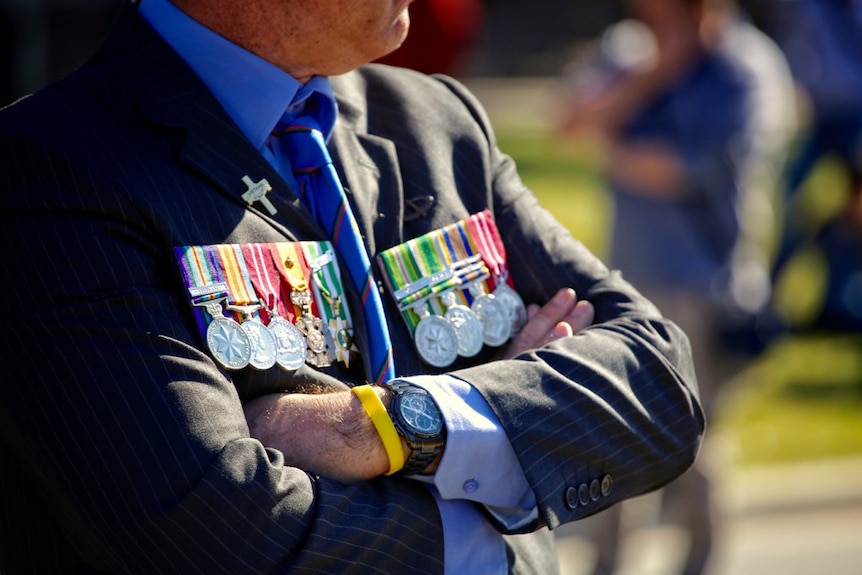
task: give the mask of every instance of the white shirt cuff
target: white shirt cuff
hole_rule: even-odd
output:
[[[527,525],[538,516],[535,497],[524,475],[516,456],[498,419],[480,393],[464,381],[448,375],[420,376],[401,378],[428,390],[440,407],[447,427],[447,437],[445,450],[435,474],[426,476],[417,475],[412,478],[434,484],[443,499],[464,499],[484,504],[495,517],[509,529],[518,529]]]

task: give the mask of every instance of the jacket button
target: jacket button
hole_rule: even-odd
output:
[[[601,487],[601,495],[607,497],[611,493],[613,485],[613,481],[611,476],[607,474],[602,478]]]
[[[578,490],[573,486],[571,486],[566,489],[565,494],[565,500],[566,506],[570,509],[575,510],[578,506]]]
[[[590,501],[589,488],[586,483],[579,485],[578,492],[578,499],[580,504],[586,506]]]
[[[589,491],[590,497],[593,502],[598,501],[601,495],[600,490],[600,483],[598,479],[594,479],[590,484]]]

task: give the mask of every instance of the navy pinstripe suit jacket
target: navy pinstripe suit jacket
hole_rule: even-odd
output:
[[[197,78],[130,7],[98,55],[69,78],[0,112],[0,175],[4,293],[0,337],[0,572],[5,573],[443,573],[442,529],[433,500],[421,484],[390,478],[347,486],[282,465],[282,455],[249,438],[241,402],[272,391],[363,380],[363,373],[303,368],[289,378],[283,371],[223,373],[203,350],[172,255],[173,246],[324,238],[292,191],[242,135]],[[518,178],[513,161],[498,150],[481,105],[457,82],[378,65],[332,79],[341,109],[331,147],[371,254],[488,208],[501,231],[517,287],[527,302],[545,302],[559,287],[570,286],[596,306],[596,325],[580,334],[510,361],[494,361],[486,354],[449,369],[481,391],[503,425],[537,498],[540,514],[535,533],[507,536],[511,572],[547,575],[557,570],[548,530],[664,484],[692,464],[704,427],[686,338],[617,274],[610,271],[543,210]],[[419,361],[402,321],[391,321],[399,374],[433,373]],[[241,200],[244,175],[273,183],[274,218]],[[390,317],[398,317],[390,299],[384,295]]]

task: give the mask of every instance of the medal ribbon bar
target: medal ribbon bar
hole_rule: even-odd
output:
[[[244,244],[240,246],[250,277],[254,291],[261,302],[266,313],[266,323],[268,324],[273,315],[285,317],[291,319],[284,303],[281,291],[281,281],[272,258],[269,244]]]
[[[459,221],[430,232],[387,250],[378,255],[378,263],[383,271],[390,293],[401,311],[402,316],[413,334],[419,324],[431,316],[447,317],[459,329],[459,338],[463,344],[464,325],[472,321],[464,307],[468,307],[482,321],[485,345],[498,346],[514,334],[525,318],[525,309],[514,287],[507,270],[505,249],[490,211],[485,210]],[[507,310],[512,317],[511,326],[505,319]]]
[[[303,252],[298,243],[278,243],[272,245],[274,256],[277,252],[276,267],[291,287],[290,299],[297,311],[297,318],[296,325],[305,336],[308,349],[306,362],[315,367],[328,367],[334,359],[335,355],[332,342],[327,341],[327,334],[323,330],[323,320],[320,319],[318,306],[311,288],[311,270]]]
[[[496,298],[501,301],[506,308],[511,322],[511,333],[513,337],[518,334],[527,321],[527,312],[525,304],[519,294],[514,290],[514,284],[507,267],[505,249],[496,226],[490,214],[487,210],[468,218],[467,223],[478,243],[480,251],[491,269],[492,274],[489,284]]]
[[[342,362],[349,367],[351,355],[360,353],[353,337],[353,324],[349,309],[344,300],[342,280],[332,246],[329,242],[315,242],[310,241],[300,243],[311,270],[312,286],[323,324],[327,328],[330,342],[334,342],[335,359]]]
[[[498,231],[489,212],[485,210],[466,219],[466,225],[475,241],[479,252],[491,271],[491,278],[488,289],[493,290],[500,279],[508,275],[506,271],[506,260],[505,249],[499,236]],[[510,287],[514,287],[513,283]]]
[[[235,244],[226,245],[209,246],[205,249],[212,251],[213,259],[220,263],[224,271],[224,276],[228,284],[230,295],[228,302],[228,306],[249,306],[260,303],[251,281],[251,277],[240,246]],[[235,312],[238,314],[237,321],[244,321],[243,312]],[[256,317],[260,317],[256,309],[248,313]]]
[[[289,371],[295,370],[305,361],[317,367],[324,367],[336,358],[348,364],[351,352],[357,352],[352,335],[353,326],[338,268],[329,242],[283,242],[271,244],[233,244],[175,247],[174,252],[186,287],[194,318],[207,349],[226,369],[241,369],[249,363],[242,358],[250,355],[250,364],[257,369],[268,369],[272,364],[270,357],[264,361],[264,352],[272,348],[268,343],[272,338],[260,328],[268,326],[277,338],[278,365]],[[307,359],[304,342],[299,353],[292,343],[294,331],[300,342],[303,336],[314,345],[315,357]],[[315,314],[324,314],[323,321]],[[316,263],[313,271],[309,262]]]

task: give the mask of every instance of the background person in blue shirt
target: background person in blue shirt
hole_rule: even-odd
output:
[[[736,353],[721,334],[732,319],[760,311],[769,299],[767,244],[772,221],[770,206],[794,118],[792,85],[786,63],[774,43],[738,18],[733,5],[723,0],[633,0],[627,3],[630,17],[605,34],[595,53],[568,79],[561,132],[595,139],[605,150],[603,168],[614,205],[609,262],[683,328],[691,339],[704,407],[710,417],[719,388],[742,367],[745,356]],[[681,526],[690,537],[681,572],[696,575],[704,571],[713,542],[708,477],[700,463],[661,492],[662,521]],[[593,538],[599,541],[599,558],[595,573],[611,573],[616,569],[619,507],[597,516]]]
[[[665,484],[693,463],[704,427],[687,339],[654,306],[571,237],[522,184],[510,159],[498,150],[484,110],[463,86],[449,78],[366,64],[395,48],[408,32],[408,1],[370,0],[147,0],[127,5],[101,51],[72,76],[0,112],[1,270],[12,282],[3,320],[0,383],[0,498],[0,571],[67,573],[554,573],[558,567],[549,530]],[[383,295],[398,385],[426,389],[445,423],[445,443],[421,474],[385,476],[390,457],[354,389],[370,380],[369,339],[354,330],[362,361],[270,369],[225,369],[200,334],[175,253],[181,247],[269,245],[326,238],[272,133],[279,120],[314,114],[345,188],[365,247],[371,256],[486,210],[494,218],[507,254],[508,273],[532,312],[518,337],[442,368],[423,363],[390,292]],[[346,285],[343,294],[359,327],[364,323],[359,290]],[[247,181],[271,184],[266,203],[244,199]],[[396,399],[394,391],[380,385],[371,392],[385,404]],[[425,460],[401,444],[410,461]]]

